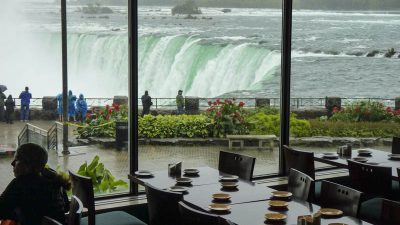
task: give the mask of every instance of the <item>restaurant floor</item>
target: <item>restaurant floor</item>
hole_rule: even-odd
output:
[[[268,150],[259,150],[255,148],[250,148],[229,150],[227,146],[176,146],[164,145],[160,146],[148,145],[139,145],[139,169],[153,170],[163,170],[167,168],[168,163],[183,161],[183,168],[203,166],[208,166],[214,168],[218,168],[218,155],[220,150],[234,152],[251,156],[256,157],[256,163],[254,171],[254,175],[273,173],[278,172],[278,163],[279,153],[276,145],[272,151]],[[60,156],[54,151],[49,151],[49,165],[53,168],[59,167],[65,171],[69,169],[76,172],[82,164],[86,161],[90,163],[94,156],[98,155],[101,161],[112,173],[116,178],[128,181],[127,176],[129,169],[128,154],[127,150],[119,150],[111,148],[106,148],[96,145],[72,147],[70,149],[73,154],[66,156]],[[18,121],[11,125],[4,123],[0,123],[0,148],[5,148],[14,149],[17,145],[17,138],[19,133],[25,124]],[[0,155],[0,194],[13,177],[12,168],[10,164],[13,157],[12,155]],[[32,121],[31,124],[47,129],[55,122],[47,121]],[[317,152],[335,151],[336,148],[307,148],[303,147],[302,149]],[[389,146],[380,146],[375,148],[382,150],[390,151]],[[71,127],[69,138],[70,140],[74,139]],[[316,167],[321,166],[321,163],[316,163]]]

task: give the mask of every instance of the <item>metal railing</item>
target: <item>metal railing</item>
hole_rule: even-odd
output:
[[[18,136],[18,146],[19,146],[26,143],[34,143],[39,145],[43,147],[44,148],[48,149],[48,133],[47,131],[43,129],[28,123],[27,123],[22,130]]]
[[[325,97],[317,98],[306,98],[302,97],[300,98],[291,98],[291,107],[294,108],[321,107],[325,107]],[[343,107],[344,106],[351,103],[357,101],[373,101],[380,102],[387,107],[395,107],[395,99],[383,98],[341,98]],[[227,99],[235,99],[236,102],[244,102],[246,108],[251,108],[256,106],[256,99],[269,99],[271,107],[276,107],[276,108],[280,106],[280,98],[263,98],[226,98]],[[152,98],[153,105],[152,106],[153,109],[163,109],[174,108],[176,107],[175,98]],[[86,98],[87,103],[89,108],[96,107],[103,107],[107,105],[112,105],[114,98]],[[198,98],[199,102],[200,108],[204,108],[208,107],[208,101],[214,101],[218,99],[224,100],[225,98]],[[32,98],[30,106],[33,108],[42,108],[42,98]],[[20,106],[20,99],[14,99],[16,103],[16,106]],[[142,107],[140,97],[139,100],[139,107]]]

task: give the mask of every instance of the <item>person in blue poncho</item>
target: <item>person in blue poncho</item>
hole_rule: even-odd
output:
[[[24,121],[29,121],[29,111],[30,99],[32,98],[32,94],[29,91],[29,87],[25,87],[25,91],[21,92],[21,93],[19,96],[19,97],[21,100],[21,108],[20,117],[21,121],[26,122]]]
[[[79,121],[84,122],[86,118],[87,108],[88,108],[87,105],[86,101],[83,95],[84,94],[80,94],[78,99],[76,103],[76,111],[78,118]]]
[[[62,122],[63,120],[63,96],[61,92],[60,94],[59,94],[56,96],[57,100],[57,112],[59,116],[59,121]]]
[[[69,90],[68,97],[68,122],[72,117],[74,122],[75,120],[76,122],[75,112],[76,114],[75,107],[75,103],[77,99],[75,95],[74,96],[71,90]]]

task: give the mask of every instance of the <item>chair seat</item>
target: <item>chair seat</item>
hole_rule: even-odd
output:
[[[320,181],[315,181],[314,184],[314,191],[313,195],[314,194],[311,199],[311,203],[312,202],[316,204],[319,204],[320,202],[321,190],[322,182]]]
[[[378,222],[380,219],[381,212],[383,199],[381,198],[373,198],[361,203],[361,206],[359,214],[361,219],[372,222]]]
[[[96,225],[148,225],[135,217],[125,212],[121,211],[111,211],[113,212],[109,212],[98,214],[96,214]],[[81,225],[88,225],[88,217],[83,217],[81,220]]]

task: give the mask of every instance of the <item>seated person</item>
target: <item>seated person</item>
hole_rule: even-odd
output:
[[[64,213],[69,210],[68,199],[65,191],[70,188],[70,183],[61,176],[56,173],[55,171],[45,167],[48,159],[47,151],[40,146],[32,143],[20,145],[16,151],[14,159],[11,163],[15,177],[0,196],[0,220],[6,220],[8,219],[17,221],[21,225],[40,225],[43,217],[47,216],[56,220],[65,225],[65,217]]]

